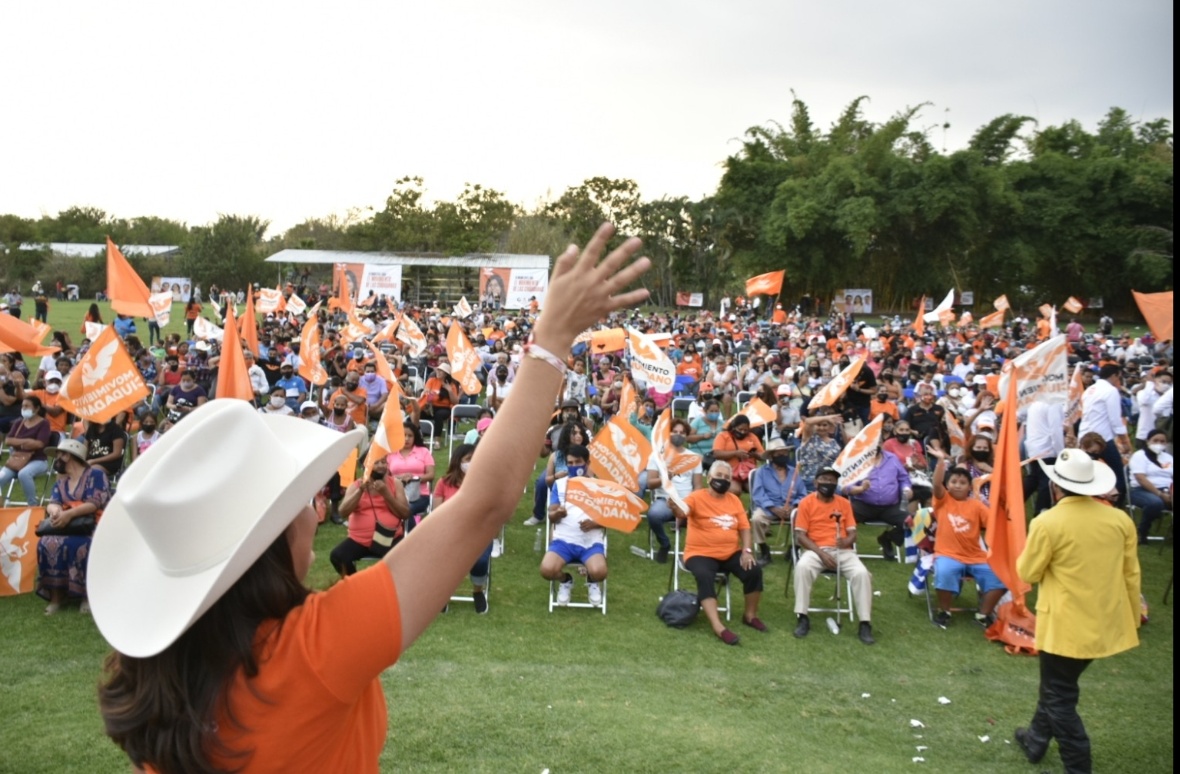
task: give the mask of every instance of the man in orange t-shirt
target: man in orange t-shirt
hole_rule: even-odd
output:
[[[693,491],[683,500],[686,511],[674,500],[668,501],[678,519],[687,519],[688,527],[683,563],[696,580],[698,600],[715,633],[727,645],[738,645],[739,637],[724,625],[718,615],[715,586],[716,575],[724,573],[732,574],[742,582],[744,597],[743,624],[765,633],[768,627],[757,617],[757,609],[763,587],[762,572],[754,557],[750,525],[740,498],[730,490],[732,474],[730,465],[716,460],[707,473],[709,488]]]
[[[821,572],[837,570],[851,583],[856,612],[860,620],[858,638],[867,646],[875,643],[871,631],[872,586],[871,575],[855,552],[856,524],[850,500],[835,493],[840,474],[832,467],[821,468],[815,477],[816,491],[803,499],[798,506],[793,525],[795,540],[802,552],[797,558],[794,575],[795,589],[795,611],[799,620],[793,636],[800,638],[807,636],[811,627],[808,614],[813,583]]]
[[[929,452],[939,460],[934,473],[933,517],[936,524],[934,568],[939,611],[935,614],[934,624],[945,630],[950,621],[952,604],[961,587],[965,573],[970,573],[980,590],[979,610],[975,619],[986,627],[995,620],[994,608],[1007,590],[989,565],[986,552],[980,544],[980,535],[989,513],[981,501],[973,497],[972,476],[966,468],[954,467],[947,476],[947,454],[932,447]]]

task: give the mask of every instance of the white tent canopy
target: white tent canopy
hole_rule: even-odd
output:
[[[550,257],[543,255],[496,254],[472,254],[451,257],[440,255],[415,255],[379,252],[285,249],[268,257],[265,261],[273,263],[320,264],[326,265],[344,263],[419,266],[438,266],[472,268],[496,267],[514,269],[549,269]]]

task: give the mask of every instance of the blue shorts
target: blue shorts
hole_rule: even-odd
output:
[[[572,544],[565,541],[555,539],[550,542],[548,551],[555,553],[561,557],[565,563],[585,563],[586,560],[595,555],[605,555],[605,550],[602,543],[595,543],[588,547]]]
[[[982,593],[1006,589],[987,563],[983,563],[968,565],[957,560],[944,556],[936,556],[934,561],[935,579],[934,585],[936,589],[957,594],[961,588],[964,574],[969,571]]]

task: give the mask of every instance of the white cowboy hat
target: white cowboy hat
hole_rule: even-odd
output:
[[[94,534],[88,565],[88,595],[96,625],[113,648],[131,657],[148,657],[162,652],[207,611],[283,532],[363,437],[359,429],[345,434],[294,417],[261,415],[244,401],[225,399],[205,403],[158,440],[150,453],[127,469]]]
[[[1109,466],[1095,462],[1084,452],[1078,449],[1064,449],[1058,456],[1052,465],[1046,463],[1042,460],[1038,460],[1039,465],[1050,480],[1070,493],[1091,496],[1104,495],[1112,490],[1116,483],[1116,476]]]

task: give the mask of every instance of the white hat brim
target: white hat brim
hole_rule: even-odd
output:
[[[1105,464],[1095,464],[1093,480],[1089,482],[1073,481],[1058,474],[1053,464],[1047,464],[1044,460],[1038,459],[1038,463],[1045,474],[1051,481],[1070,493],[1087,496],[1098,496],[1106,494],[1116,487],[1116,474]]]
[[[152,462],[182,439],[176,429],[163,435],[151,452],[128,469],[120,483],[120,490],[107,506],[93,537],[87,571],[88,595],[96,625],[111,647],[128,656],[144,658],[161,653],[206,612],[284,531],[363,438],[359,430],[343,434],[294,417],[261,416],[287,456],[297,461],[279,477],[242,483],[251,488],[257,502],[242,516],[255,522],[222,561],[194,573],[177,576],[164,571],[119,495],[140,486],[168,486],[168,482],[152,481]],[[198,416],[196,411],[185,420],[191,422]],[[208,407],[221,401],[209,401]],[[191,503],[195,511],[200,503]]]

